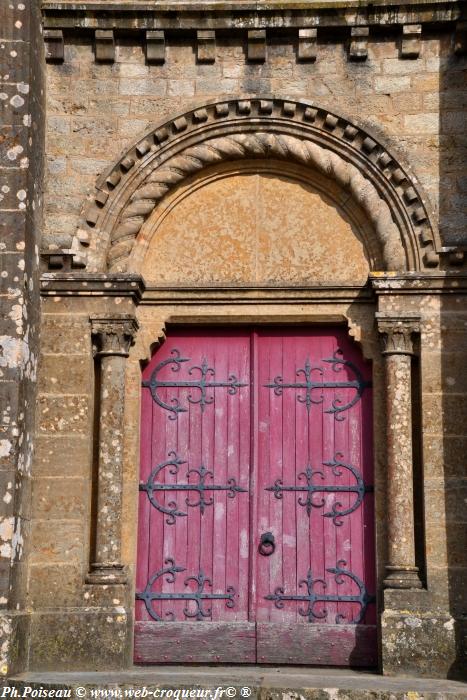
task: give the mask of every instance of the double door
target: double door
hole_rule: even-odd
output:
[[[142,383],[141,460],[135,638],[136,663],[196,662],[269,663],[369,666],[376,664],[376,636],[372,442],[371,369],[342,328],[325,327],[301,330],[284,328],[184,330],[172,331],[144,371]]]

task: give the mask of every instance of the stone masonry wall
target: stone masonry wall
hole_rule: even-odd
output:
[[[453,37],[451,32],[434,33],[424,29],[420,57],[415,59],[400,59],[398,37],[394,34],[370,36],[366,61],[349,61],[345,39],[331,34],[319,40],[316,62],[297,61],[295,35],[269,33],[266,60],[262,63],[247,61],[245,32],[218,33],[215,63],[196,63],[194,35],[175,34],[167,37],[166,58],[164,65],[146,65],[142,44],[136,39],[116,37],[116,63],[95,63],[91,37],[65,37],[65,63],[48,65],[47,138],[47,180],[44,247],[68,247],[76,230],[81,206],[96,179],[117,157],[120,151],[142,135],[148,127],[197,105],[227,96],[269,94],[307,99],[363,122],[410,165],[424,187],[437,214],[444,241],[451,245],[463,239],[467,212],[465,175],[463,171],[467,150],[462,138],[465,134],[465,109],[467,102],[466,57],[453,54]]]
[[[462,369],[467,349],[467,318],[465,310],[465,296],[440,295],[403,297],[396,295],[381,298],[379,308],[385,313],[421,314],[420,359],[420,395],[421,423],[415,439],[420,443],[424,476],[416,481],[417,497],[422,508],[420,526],[425,538],[419,545],[425,560],[423,570],[427,590],[415,591],[408,595],[406,591],[386,591],[382,633],[383,645],[383,663],[388,672],[397,673],[402,670],[415,674],[436,675],[447,668],[450,675],[465,677],[467,646],[465,642],[467,591],[463,583],[467,574],[467,553],[465,500],[467,485],[464,456],[467,445],[465,418],[467,411],[467,378]],[[457,652],[457,661],[453,646],[453,631]]]
[[[162,65],[147,65],[139,36],[116,35],[115,63],[96,62],[91,35],[65,33],[65,61],[47,65],[47,167],[43,248],[69,248],[78,227],[83,202],[103,172],[152,125],[223,96],[266,95],[308,99],[367,125],[417,175],[428,196],[445,243],[465,242],[466,200],[465,159],[466,57],[454,55],[450,29],[437,32],[424,28],[419,58],[401,60],[398,37],[390,31],[370,36],[366,61],[349,61],[345,40],[338,34],[320,35],[316,62],[298,62],[294,34],[268,32],[266,61],[253,63],[246,58],[245,32],[218,32],[215,62],[197,63],[194,34],[167,33],[166,60]],[[29,602],[34,611],[31,629],[31,669],[118,668],[131,662],[131,590],[104,590],[83,583],[91,555],[89,550],[93,473],[92,435],[94,396],[89,314],[98,311],[127,310],[127,301],[118,297],[99,300],[56,298],[44,300],[44,351],[41,359],[38,434],[33,493],[34,543],[29,580]],[[464,323],[458,299],[420,297],[380,305],[385,311],[424,311],[422,335],[422,417],[425,490],[417,499],[425,505],[426,575],[429,592],[423,591],[410,603],[413,614],[401,615],[407,600],[387,597],[384,622],[383,657],[386,673],[408,670],[413,647],[413,672],[444,675],[454,663],[454,627],[460,644],[463,605],[459,580],[465,572],[461,538],[462,498],[465,487],[456,455],[466,440],[454,406],[465,407],[466,388],[460,374],[465,342]],[[137,460],[137,434],[124,460],[133,476],[126,480],[131,517],[123,527],[134,532],[134,466]],[[134,546],[124,542],[125,560],[132,567]],[[128,387],[128,394],[137,402],[138,381]],[[447,337],[444,327],[459,329],[456,337]],[[436,638],[437,648],[430,651],[425,645]]]
[[[13,1],[0,4],[0,305],[0,394],[2,398],[0,414],[0,674],[19,669],[26,659],[27,617],[24,613],[26,584],[26,565],[30,517],[30,474],[33,448],[36,371],[39,337],[39,276],[38,269],[42,204],[42,183],[44,152],[44,52],[40,30],[40,15],[37,1]]]

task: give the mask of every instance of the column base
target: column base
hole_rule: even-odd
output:
[[[423,586],[419,576],[418,567],[391,566],[387,565],[386,568],[386,575],[384,581],[384,588],[393,589],[421,589]]]
[[[458,660],[456,640],[456,623],[449,614],[438,610],[423,610],[417,609],[414,598],[423,595],[424,591],[406,593],[405,610],[386,609],[382,614],[381,625],[382,675],[396,676],[401,675],[410,675],[418,677],[441,678],[452,677]],[[402,591],[398,602],[404,604]]]
[[[107,607],[77,608],[78,607],[35,612],[31,613],[31,626],[29,656],[29,670],[68,674],[74,671],[100,671],[108,673],[129,668],[132,662],[131,653],[133,629],[131,612],[124,606],[111,605]]]
[[[109,585],[122,584],[126,584],[128,580],[125,565],[114,563],[92,563],[90,572],[86,575],[86,583],[93,584]]]

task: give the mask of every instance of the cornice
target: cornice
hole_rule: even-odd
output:
[[[377,296],[382,295],[395,295],[434,294],[463,295],[467,294],[467,275],[463,272],[447,272],[431,273],[408,272],[404,273],[378,272],[370,273],[369,278],[371,286]]]
[[[46,0],[41,4],[44,28],[75,30],[113,29],[129,31],[158,29],[183,31],[201,29],[280,29],[313,27],[330,28],[365,26],[380,26],[385,29],[413,23],[430,24],[444,24],[463,19],[467,13],[462,0],[424,1],[395,2],[390,0],[381,0],[358,2],[354,0],[319,0],[315,2],[305,2],[298,0],[268,0],[264,2],[241,0],[235,2],[208,0],[204,2],[183,0],[170,2],[149,3],[145,1],[125,2],[115,2],[107,0],[84,2],[69,0],[58,2]]]
[[[146,286],[141,276],[134,274],[114,274],[67,272],[48,272],[41,275],[41,296],[58,296],[131,297],[137,305],[141,300]]]

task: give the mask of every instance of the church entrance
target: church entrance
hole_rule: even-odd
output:
[[[377,663],[373,487],[371,367],[341,326],[303,327],[276,327],[173,330],[142,373],[141,460],[135,638],[136,663],[205,662],[373,666]]]

